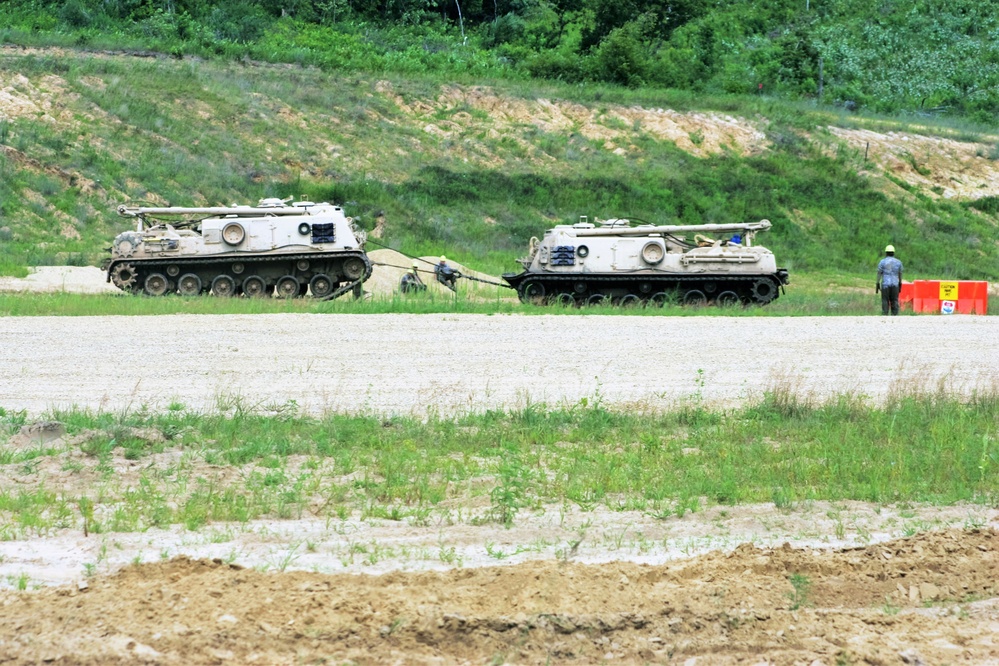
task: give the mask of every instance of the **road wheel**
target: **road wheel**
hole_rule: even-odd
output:
[[[234,246],[239,245],[245,239],[246,233],[244,227],[240,224],[236,222],[231,222],[224,226],[221,233],[222,240],[227,244]]]
[[[169,287],[169,283],[167,279],[163,274],[157,273],[153,273],[147,277],[144,283],[144,289],[145,293],[151,296],[161,296],[167,293]]]
[[[521,285],[520,290],[520,298],[522,302],[529,303],[542,303],[544,299],[546,291],[543,283],[535,280],[528,280]]]
[[[334,284],[331,278],[325,274],[319,274],[312,277],[310,281],[309,286],[313,298],[324,298],[334,291]]]
[[[188,296],[194,296],[200,294],[202,289],[202,280],[195,274],[189,273],[180,277],[178,281],[178,291],[181,295]]]
[[[670,297],[669,293],[663,292],[657,292],[652,295],[649,299],[650,304],[655,307],[662,307],[669,301]]]
[[[233,278],[227,275],[219,275],[212,281],[211,288],[212,293],[217,297],[226,298],[234,296],[236,291],[236,284]]]
[[[265,281],[260,276],[251,275],[244,279],[242,286],[242,291],[247,297],[256,298],[261,298],[269,295]]]
[[[293,298],[299,294],[300,282],[295,276],[282,276],[277,282],[275,286],[275,296],[282,298]]]
[[[664,247],[655,241],[650,241],[641,249],[641,255],[644,261],[650,265],[656,265],[662,262],[666,252]]]
[[[571,307],[575,305],[575,299],[573,295],[569,293],[560,293],[553,296],[552,299],[552,303],[563,307]]]
[[[634,294],[628,294],[621,298],[619,305],[624,308],[631,308],[639,306],[641,303],[641,298]]]
[[[604,303],[606,299],[605,295],[600,293],[589,295],[586,301],[587,305],[591,306],[595,306],[600,305]]]
[[[354,257],[350,257],[344,261],[342,270],[345,277],[352,281],[360,279],[364,274],[366,268],[364,263],[360,258]]]
[[[732,307],[738,305],[741,301],[741,300],[737,293],[733,291],[722,291],[715,299],[715,304],[720,307]]]
[[[704,292],[696,289],[692,289],[685,292],[682,299],[682,304],[689,306],[702,306],[707,304],[707,298]]]

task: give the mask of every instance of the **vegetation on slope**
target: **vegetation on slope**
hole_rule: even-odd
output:
[[[7,50],[0,58],[0,79],[14,104],[0,126],[0,267],[9,273],[19,266],[52,263],[95,263],[116,232],[131,224],[113,215],[116,203],[146,201],[184,205],[254,202],[259,197],[296,195],[341,202],[370,230],[378,213],[387,215],[386,243],[419,255],[445,251],[494,273],[509,269],[532,235],[582,214],[604,217],[629,216],[659,223],[723,222],[769,218],[775,227],[763,240],[791,269],[866,273],[886,241],[902,246],[908,263],[934,276],[993,278],[998,274],[994,197],[978,199],[974,208],[923,191],[884,171],[822,127],[843,118],[765,99],[718,98],[704,101],[753,121],[716,114],[695,114],[694,119],[744,133],[709,137],[666,108],[687,108],[694,102],[684,94],[591,87],[504,85],[482,88],[444,86],[423,77],[391,80],[337,75],[309,69],[43,51],[39,54]],[[976,160],[990,165],[995,158],[984,143]],[[911,169],[923,169],[910,154]]]
[[[905,4],[870,0],[739,0],[734,2],[629,0],[274,0],[241,0],[223,3],[192,0],[7,0],[0,9],[0,40],[20,43],[142,48],[172,53],[312,64],[329,70],[410,73],[430,71],[449,76],[543,78],[575,82],[610,82],[634,87],[653,86],[712,93],[769,93],[796,99],[812,99],[887,112],[933,112],[965,114],[983,123],[994,123],[999,115],[999,4],[996,0],[917,0]]]

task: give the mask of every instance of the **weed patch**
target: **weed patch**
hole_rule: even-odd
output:
[[[260,413],[238,402],[220,412],[200,413],[180,408],[159,413],[95,413],[73,410],[46,415],[65,424],[70,438],[86,432],[79,445],[18,453],[0,447],[0,467],[19,482],[0,487],[0,514],[6,539],[73,526],[86,534],[136,530],[179,524],[196,531],[213,522],[244,522],[262,517],[295,518],[309,515],[341,520],[351,514],[421,525],[454,520],[452,505],[481,507],[463,514],[461,521],[515,525],[522,510],[543,510],[547,505],[637,510],[664,520],[703,510],[707,504],[772,503],[781,510],[814,500],[858,500],[875,502],[994,503],[999,494],[995,471],[999,463],[995,426],[999,399],[981,394],[967,401],[939,393],[897,395],[880,407],[851,395],[799,404],[780,386],[755,403],[729,410],[689,406],[658,415],[611,412],[596,399],[564,409],[533,405],[519,411],[474,413],[455,418],[382,418],[331,414],[316,418],[291,411]],[[70,471],[67,487],[57,490],[45,485],[45,469]],[[0,412],[0,431],[12,434],[25,417],[22,413]],[[838,522],[837,539],[850,527],[863,539],[862,528]],[[923,529],[906,523],[904,533]]]

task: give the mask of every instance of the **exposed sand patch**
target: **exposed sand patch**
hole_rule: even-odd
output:
[[[829,132],[843,141],[860,155],[866,152],[870,161],[928,195],[946,198],[971,199],[999,195],[999,160],[988,157],[998,149],[999,136],[991,143],[963,142],[952,139],[899,132],[880,133],[875,131],[828,127]]]

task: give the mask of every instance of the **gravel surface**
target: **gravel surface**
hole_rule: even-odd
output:
[[[882,318],[878,317],[785,318],[466,315],[360,315],[278,314],[266,315],[123,317],[0,317],[0,407],[38,412],[74,405],[91,409],[160,408],[176,401],[195,409],[209,409],[238,397],[247,406],[266,408],[292,401],[314,414],[326,410],[388,414],[458,413],[489,408],[514,408],[541,402],[554,406],[597,398],[616,407],[664,409],[686,398],[729,404],[751,398],[775,384],[818,395],[852,392],[878,398],[895,389],[915,385],[935,389],[941,380],[951,389],[967,392],[980,387],[994,388],[999,356],[996,318],[971,316]]]

